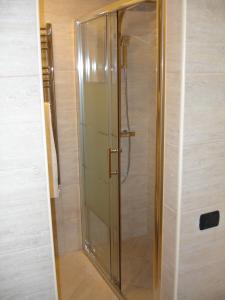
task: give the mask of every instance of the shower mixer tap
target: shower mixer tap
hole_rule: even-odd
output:
[[[135,131],[122,130],[120,133],[120,136],[123,137],[134,137],[136,133],[135,132]]]

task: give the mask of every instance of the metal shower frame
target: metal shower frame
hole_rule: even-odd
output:
[[[102,16],[111,14],[135,5],[147,2],[152,3],[156,3],[157,7],[157,25],[158,29],[157,40],[158,55],[157,60],[157,102],[156,131],[157,129],[156,138],[156,178],[155,201],[155,209],[154,213],[155,217],[154,224],[155,229],[154,242],[154,268],[153,275],[154,287],[153,285],[154,293],[154,300],[160,300],[161,274],[162,252],[162,233],[163,211],[163,184],[164,162],[164,125],[165,103],[165,63],[166,17],[166,0],[121,0],[106,6],[101,9],[94,12],[93,13],[82,18],[76,22],[76,30],[78,34],[78,38],[77,57],[79,58],[81,54],[81,39],[80,26],[81,24],[95,19]],[[77,67],[77,79],[78,77],[77,86],[79,87],[77,90],[77,99],[82,99],[82,77]],[[81,199],[82,204],[83,202],[83,181],[82,166],[80,166]],[[80,127],[79,140],[80,138],[79,147],[79,153],[82,153],[82,131]],[[119,291],[109,281],[107,276],[103,271],[103,276],[108,282],[114,290]],[[78,100],[78,105],[82,111],[82,106]],[[85,232],[85,222],[83,222],[83,232]],[[96,267],[102,271],[97,264]],[[80,117],[80,114],[78,114],[78,121]],[[80,159],[80,164],[82,163],[82,159]]]

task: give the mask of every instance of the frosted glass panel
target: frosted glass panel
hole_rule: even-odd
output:
[[[118,153],[113,153],[110,160],[110,149],[118,149],[118,109],[117,86],[117,14],[113,14],[109,16],[104,16],[85,23],[81,25],[82,55],[82,60],[79,67],[83,70],[82,77],[82,118],[81,122],[83,149],[83,194],[85,210],[85,245],[94,256],[102,268],[106,271],[113,282],[119,284],[120,277],[119,266],[119,200],[118,175],[110,176],[110,161],[112,170],[118,170]]]
[[[102,133],[108,134],[108,101],[106,101],[108,95],[107,94],[108,89],[107,82],[85,82],[84,91],[85,95],[84,100],[84,105],[85,109],[84,114],[85,114],[84,119],[85,124],[94,127],[96,131],[98,131]]]
[[[105,16],[86,23],[82,25],[83,59],[83,116],[82,120],[83,144],[84,192],[86,215],[86,242],[89,248],[105,271],[110,272],[110,200],[109,187],[108,164],[109,134],[109,109],[107,73],[107,49],[106,45],[107,41],[107,24]]]

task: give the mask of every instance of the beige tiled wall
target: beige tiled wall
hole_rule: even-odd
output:
[[[53,41],[54,59],[55,73],[56,95],[58,124],[59,144],[59,148],[61,179],[62,183],[61,188],[61,196],[56,202],[57,227],[58,249],[60,254],[80,249],[81,245],[81,222],[79,189],[78,162],[77,114],[77,110],[75,84],[75,50],[76,38],[74,34],[74,22],[82,16],[103,6],[114,1],[106,0],[90,0],[86,1],[76,0],[45,0],[45,20],[52,24],[53,32]]]
[[[44,141],[43,106],[43,99],[41,93],[40,63],[38,38],[39,26],[37,19],[38,6],[36,0],[0,1],[0,102],[1,106],[0,113],[0,135],[1,139],[0,154],[0,273],[1,282],[0,287],[0,299],[16,299],[20,300],[33,299],[56,300],[54,266],[51,233],[48,185],[47,180],[46,153]]]
[[[207,300],[216,299],[220,300],[225,299],[225,284],[224,280],[225,258],[225,228],[224,224],[225,210],[225,182],[225,154],[224,150],[225,142],[225,112],[224,108],[225,100],[225,2],[221,0],[212,1],[206,0],[193,1],[187,0],[186,70],[185,89],[183,169],[180,244],[178,299]],[[199,231],[199,218],[202,213],[209,212],[219,210],[221,214],[220,226],[204,231]]]
[[[225,135],[224,131],[225,123],[224,101],[225,89],[225,57],[224,53],[225,39],[225,4],[223,0],[211,1],[202,1],[187,0],[167,2],[167,60],[166,83],[166,130],[165,175],[164,228],[162,299],[195,300],[221,300],[225,298],[225,285],[223,280],[225,265],[225,237],[224,217],[225,175],[224,166],[225,156],[224,151]],[[220,226],[204,231],[199,231],[199,219],[201,214],[219,209],[221,214]]]

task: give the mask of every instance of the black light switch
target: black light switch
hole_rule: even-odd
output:
[[[203,214],[200,217],[200,221],[199,226],[200,230],[205,230],[210,228],[215,227],[219,225],[220,218],[220,214],[219,211],[214,211],[209,213]]]

